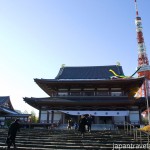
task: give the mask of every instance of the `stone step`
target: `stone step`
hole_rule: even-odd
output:
[[[85,137],[83,138],[82,138],[80,133],[78,132],[71,131],[65,130],[50,130],[52,131],[38,129],[38,130],[35,129],[31,130],[23,129],[22,131],[17,134],[16,141],[17,149],[22,149],[26,150],[31,149],[41,150],[45,149],[45,150],[49,149],[58,150],[73,150],[84,150],[88,149],[90,150],[111,149],[113,148],[113,144],[138,144],[141,142],[139,141],[135,141],[132,135],[119,134],[114,131],[93,131],[90,133],[85,133]],[[5,141],[7,134],[7,130],[0,130],[1,135],[0,138],[0,149],[6,149]],[[143,143],[147,144],[147,137],[145,137],[145,142],[143,139]]]

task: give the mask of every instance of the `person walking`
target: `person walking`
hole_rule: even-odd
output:
[[[19,124],[20,119],[16,119],[13,123],[11,123],[10,127],[9,125],[7,140],[7,147],[8,145],[7,150],[9,150],[12,144],[13,144],[15,150],[16,148],[15,140],[17,132],[20,131],[20,126],[21,128],[20,122]]]
[[[87,118],[87,128],[88,132],[91,132],[91,128],[93,120],[92,116],[89,114],[89,116]]]
[[[68,127],[67,125],[68,130],[71,130],[74,125],[72,118],[71,117],[68,121]]]
[[[81,134],[82,138],[84,138],[85,128],[86,123],[86,119],[84,115],[82,115],[79,121],[79,130]]]
[[[79,126],[77,122],[75,122],[74,127],[74,128],[77,132]]]

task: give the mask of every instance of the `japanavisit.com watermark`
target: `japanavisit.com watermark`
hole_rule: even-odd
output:
[[[136,150],[141,149],[145,150],[143,149],[149,149],[150,147],[150,146],[147,142],[147,144],[131,144],[133,143],[129,144],[117,144],[113,143],[113,149],[111,150],[116,150],[129,149],[138,149]]]

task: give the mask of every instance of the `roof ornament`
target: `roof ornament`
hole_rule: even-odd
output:
[[[119,75],[113,70],[111,69],[108,71],[112,72],[115,77],[120,78],[125,78],[128,77],[123,75]]]
[[[130,76],[118,75],[114,70],[110,69],[109,71],[113,73],[114,76],[111,76],[111,79],[124,78],[122,79],[127,78],[131,78],[139,71],[141,67],[140,67]]]
[[[120,63],[120,62],[117,61],[116,64],[118,66],[122,65]]]
[[[61,68],[64,68],[65,66],[65,64],[63,64],[62,63]]]

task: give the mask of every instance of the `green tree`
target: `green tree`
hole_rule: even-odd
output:
[[[37,123],[38,121],[38,117],[37,117],[35,112],[32,110],[31,113],[31,118],[30,116],[31,122],[32,123]]]

